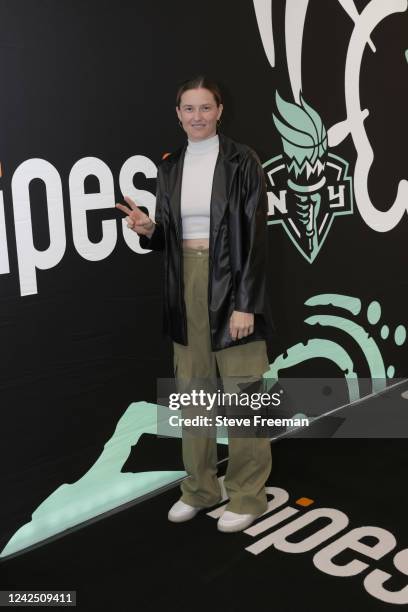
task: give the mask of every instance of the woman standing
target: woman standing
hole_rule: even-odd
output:
[[[264,175],[258,157],[248,146],[237,143],[217,131],[223,110],[222,97],[217,85],[203,75],[183,82],[177,93],[176,110],[180,125],[186,133],[187,141],[182,148],[166,157],[158,168],[155,222],[142,212],[128,196],[124,198],[130,208],[118,203],[118,208],[128,215],[127,225],[139,234],[142,248],[165,251],[164,329],[173,340],[175,375],[178,381],[197,379],[209,381],[217,378],[217,368],[222,379],[225,392],[237,392],[245,382],[259,381],[269,366],[266,348],[265,286],[267,239],[267,199]],[[220,531],[239,531],[246,528],[267,509],[265,484],[271,469],[271,451],[269,438],[263,437],[237,437],[229,435],[229,460],[224,482],[229,501],[217,524]],[[188,476],[181,484],[182,497],[170,509],[168,519],[178,523],[193,518],[201,509],[210,507],[219,502],[222,496],[217,474],[216,437],[206,435],[196,436],[183,429],[183,461]]]

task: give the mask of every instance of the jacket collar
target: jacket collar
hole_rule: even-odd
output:
[[[210,214],[211,220],[210,227],[215,240],[223,216],[228,204],[230,191],[235,173],[238,166],[239,150],[235,142],[220,132],[219,137],[219,152],[215,166],[212,189],[210,207]],[[168,191],[170,208],[180,241],[182,236],[182,227],[180,210],[181,200],[181,190],[184,158],[188,143],[187,140],[184,145],[176,151],[167,159],[167,163],[170,164],[168,172]]]

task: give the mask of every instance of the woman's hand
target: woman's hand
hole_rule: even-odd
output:
[[[237,340],[249,335],[254,332],[254,313],[247,313],[234,310],[230,318],[229,326],[230,334],[233,340]]]
[[[130,208],[121,204],[116,203],[115,207],[121,210],[128,215],[127,222],[127,227],[139,234],[148,236],[150,238],[154,231],[155,227],[155,223],[151,220],[149,216],[139,209],[135,202],[129,197],[125,195],[124,200],[130,207]]]

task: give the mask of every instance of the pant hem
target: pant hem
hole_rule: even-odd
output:
[[[218,504],[222,501],[222,497],[221,497],[216,501],[213,502],[209,504],[208,503],[201,502],[195,497],[196,498],[191,498],[183,494],[180,499],[180,500],[189,505],[196,508],[200,507],[203,508],[210,508]]]

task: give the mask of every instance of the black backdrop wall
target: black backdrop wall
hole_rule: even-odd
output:
[[[407,219],[406,116],[408,67],[405,54],[408,19],[406,1],[306,2],[208,2],[199,6],[183,0],[173,2],[0,0],[1,147],[0,243],[1,451],[0,548],[4,547],[16,530],[29,521],[36,508],[64,483],[74,483],[92,467],[131,402],[156,402],[156,378],[172,376],[171,342],[161,334],[162,255],[141,250],[136,236],[127,230],[113,204],[128,193],[154,212],[156,163],[185,141],[173,108],[177,82],[202,71],[219,81],[226,95],[222,130],[236,140],[253,146],[263,162],[270,192],[270,300],[278,332],[268,346],[271,364],[299,376],[343,376],[348,366],[361,377],[394,379],[407,376]],[[288,185],[288,165],[296,158],[299,168],[306,162],[295,147],[289,152],[283,136],[300,138],[315,111],[329,134],[328,144],[323,142],[318,158],[326,162],[319,203]],[[298,202],[304,203],[314,237],[311,243],[296,211]],[[276,106],[276,92],[287,102],[298,106]],[[300,88],[310,112],[301,114]],[[272,113],[283,122],[280,131]]]

